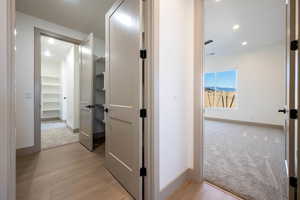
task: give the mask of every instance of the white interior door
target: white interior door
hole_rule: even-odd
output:
[[[142,164],[141,121],[139,113],[141,98],[141,62],[139,57],[140,45],[140,0],[121,0],[116,3],[106,15],[106,72],[107,77],[106,81],[107,85],[106,103],[108,110],[106,117],[107,122],[106,129],[106,167],[127,190],[136,199],[142,199],[142,179],[140,176],[140,168]]]
[[[286,142],[286,162],[288,190],[288,194],[289,200],[293,200],[297,199],[296,188],[297,190],[296,182],[297,172],[296,161],[297,161],[296,156],[296,124],[297,114],[294,112],[297,112],[296,107],[297,103],[296,94],[296,71],[296,52],[293,48],[292,45],[296,38],[296,0],[289,0],[287,4],[287,42],[286,46],[287,48],[286,65],[287,63],[286,72],[286,108],[279,111],[286,114],[285,128]]]
[[[80,69],[80,131],[79,140],[81,144],[91,151],[93,150],[93,118],[94,114],[93,113],[94,103],[93,92],[94,80],[93,51],[93,34],[90,34],[87,39],[80,45],[81,62]]]

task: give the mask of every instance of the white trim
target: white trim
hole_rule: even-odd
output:
[[[1,182],[0,187],[0,200],[15,200],[15,190],[16,186],[15,181],[15,151],[16,147],[15,142],[15,105],[15,85],[14,81],[15,79],[14,62],[15,58],[14,51],[15,41],[14,37],[15,17],[15,0],[2,0],[0,3],[0,30],[2,30],[0,36],[0,112],[1,110],[0,119],[0,178]]]
[[[159,0],[148,0],[147,9],[148,13],[145,21],[146,43],[146,48],[148,51],[147,67],[146,67],[148,75],[148,83],[147,92],[149,97],[147,106],[149,111],[149,117],[150,121],[147,121],[149,143],[150,145],[147,149],[149,157],[149,162],[151,162],[146,165],[150,167],[149,172],[147,183],[150,184],[147,194],[147,200],[158,200],[160,193],[160,185],[159,162],[159,16]]]
[[[194,143],[194,149],[193,164],[194,164],[192,172],[192,176],[191,176],[193,180],[199,182],[203,182],[203,149],[204,151],[203,144],[204,144],[203,139],[204,139],[203,134],[203,117],[204,111],[203,107],[204,97],[203,85],[204,57],[204,0],[195,0],[194,3],[194,135],[193,139]],[[196,44],[203,44],[202,46]]]

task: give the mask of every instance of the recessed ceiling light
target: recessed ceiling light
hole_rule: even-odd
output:
[[[239,26],[241,25],[237,24],[232,27],[233,31],[235,31],[239,29],[241,27]]]
[[[50,50],[49,52],[48,50],[44,52],[44,54],[46,57],[50,57],[51,55]]]
[[[249,42],[246,41],[242,42],[242,46],[246,46],[248,43]]]
[[[48,41],[49,44],[54,44],[55,42],[53,38],[49,38]]]
[[[216,2],[220,2],[222,0],[215,0]]]
[[[15,37],[17,34],[17,30],[15,28],[14,33]]]

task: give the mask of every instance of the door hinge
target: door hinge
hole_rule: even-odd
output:
[[[142,59],[146,59],[147,57],[147,50],[146,49],[142,49],[141,51],[140,49],[140,58]]]
[[[298,50],[298,40],[295,40],[291,41],[291,45],[290,48],[293,52],[294,51]]]
[[[298,110],[296,109],[291,109],[290,112],[290,119],[298,119]]]
[[[140,117],[142,118],[146,118],[147,116],[147,109],[140,109]]]
[[[289,177],[289,183],[291,187],[297,188],[297,184],[298,180],[297,177]]]
[[[140,176],[144,176],[143,177],[147,176],[147,169],[145,167],[141,167],[143,168],[140,168]]]

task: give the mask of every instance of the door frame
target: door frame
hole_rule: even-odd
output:
[[[6,180],[0,186],[0,200],[16,200],[16,194],[16,142],[15,103],[9,103],[15,100],[15,73],[15,39],[14,35],[15,27],[15,19],[16,15],[15,0],[0,0],[0,26],[3,34],[0,35],[0,64],[1,62],[0,70],[5,73],[0,73],[0,81],[6,88],[0,91],[0,109],[4,111],[4,115],[0,119],[1,136],[5,139],[0,139],[0,174],[1,180]],[[160,191],[159,182],[159,134],[158,117],[159,113],[158,106],[158,99],[159,95],[158,86],[158,68],[159,58],[158,45],[159,43],[157,39],[159,35],[158,29],[159,17],[159,0],[140,0],[144,13],[145,46],[148,51],[146,63],[146,77],[147,81],[145,94],[147,94],[146,101],[146,106],[149,111],[148,116],[145,121],[146,146],[145,153],[145,161],[148,169],[148,173],[145,179],[145,200],[158,200]],[[40,108],[35,106],[34,119],[38,121],[34,125],[34,140],[35,146],[30,150],[40,151],[40,129],[35,125],[40,123]],[[43,34],[62,40],[75,43],[80,43],[81,41],[62,35],[41,29],[36,28],[35,37],[39,37]],[[40,102],[40,81],[35,83],[35,88],[34,99],[35,105],[40,105],[35,102]],[[35,70],[40,60],[39,56],[35,56],[34,76],[35,78],[40,70]],[[40,44],[35,40],[34,45]]]
[[[194,9],[194,44],[202,44],[200,45],[194,45],[194,106],[194,136],[193,134],[194,140],[193,158],[194,160],[192,174],[193,179],[198,182],[203,182],[204,180],[203,174],[204,152],[204,106],[203,108],[204,102],[204,91],[203,87],[204,82],[203,78],[204,70],[204,19],[204,0],[195,0]]]
[[[41,44],[40,37],[45,36],[60,40],[71,43],[77,45],[81,44],[81,40],[79,40],[63,35],[59,34],[43,29],[35,27],[34,28],[34,145],[20,152],[17,153],[20,154],[24,154],[40,152],[41,150],[41,107],[40,109],[41,101]]]
[[[205,180],[203,176],[204,150],[204,106],[204,90],[202,86],[204,83],[203,77],[204,73],[204,62],[205,58],[204,45],[204,15],[205,11],[204,6],[204,0],[194,0],[195,5],[194,14],[194,36],[195,44],[203,44],[194,47],[194,118],[194,167],[192,171],[192,179],[199,182],[203,182]],[[300,148],[300,129],[295,130],[295,124],[300,125],[300,118],[296,120],[290,119],[291,124],[289,128],[290,132],[294,132],[290,135],[292,142],[296,145],[289,146],[289,151],[292,152],[290,156],[291,160],[294,164],[289,168],[289,177],[293,176],[297,176],[298,181],[297,188],[292,188],[288,182],[289,198],[294,199],[295,190],[299,191],[296,199],[300,200],[300,186],[299,181],[300,167],[300,153],[297,154],[292,151]],[[298,37],[296,37],[296,30],[289,30],[290,35],[287,35],[287,44],[288,46],[292,40],[299,40],[300,32],[299,26],[300,22],[300,16],[299,12],[300,8],[300,3],[296,0],[288,0],[287,8],[290,4],[292,8],[286,14],[287,20],[294,24],[298,27]],[[292,62],[290,63],[295,65],[299,68],[299,63],[300,55],[298,49],[298,53],[293,53],[294,58],[298,56],[298,63]],[[298,103],[298,108],[294,108],[296,103],[294,100],[290,104],[290,109],[294,109],[300,110],[300,103]],[[298,90],[298,102],[300,99],[300,80],[297,84]],[[292,72],[295,73],[297,72],[286,67],[288,73]],[[290,91],[296,91],[296,88],[292,87],[291,86]],[[290,47],[287,46],[287,52],[291,53]],[[294,169],[297,161],[298,168]],[[295,76],[291,82],[295,83]],[[300,76],[300,70],[298,70],[298,76]],[[291,17],[295,15],[293,20]],[[285,63],[287,65],[286,60]]]
[[[15,126],[16,128],[15,99],[15,54],[15,38],[14,34],[15,28],[15,0],[0,0],[0,29],[2,30],[0,36],[0,108],[1,112],[0,119],[0,178],[1,182],[0,187],[0,200],[14,200],[16,196],[15,192],[16,190],[16,183],[15,179],[16,175],[16,137],[16,133]]]

